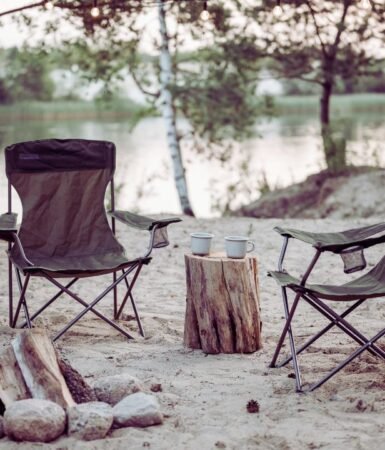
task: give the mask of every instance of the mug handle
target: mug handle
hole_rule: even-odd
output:
[[[254,249],[255,251],[255,243],[252,241],[247,241],[248,242],[246,243],[252,247],[248,248],[246,252],[248,253],[253,251]]]

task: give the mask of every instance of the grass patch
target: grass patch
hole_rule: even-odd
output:
[[[34,120],[47,121],[60,120],[115,119],[129,119],[135,124],[143,117],[156,116],[160,114],[153,108],[139,104],[129,99],[116,99],[111,101],[69,101],[61,100],[49,102],[30,101],[26,102],[20,102],[8,105],[0,105],[0,123],[7,123],[17,120]],[[336,95],[332,97],[331,109],[332,113],[349,115],[353,113],[385,113],[385,94],[353,94],[351,95]],[[274,97],[274,111],[276,115],[289,116],[294,114],[301,115],[309,114],[318,116],[319,106],[319,97],[315,95],[309,96],[280,96]]]
[[[331,107],[332,112],[340,113],[347,112],[385,112],[385,94],[351,94],[349,95],[336,95],[332,96]],[[308,113],[316,114],[319,110],[320,97],[314,95],[309,96],[280,96],[274,97],[275,110],[278,115],[283,115],[295,113],[303,114]]]
[[[142,117],[148,115],[156,115],[155,111],[147,107],[127,99],[104,102],[100,101],[91,102],[83,101],[63,101],[41,102],[37,101],[19,102],[8,105],[0,105],[0,122],[7,122],[17,120],[45,120],[49,121],[56,120],[70,120],[116,118],[129,118],[134,120],[138,117]]]

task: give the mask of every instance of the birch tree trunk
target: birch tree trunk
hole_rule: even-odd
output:
[[[172,63],[169,48],[169,40],[167,30],[165,10],[163,0],[158,0],[158,9],[159,27],[161,39],[160,60],[161,103],[162,113],[166,124],[168,144],[172,159],[174,176],[175,183],[178,194],[181,207],[184,214],[194,216],[189,197],[179,141],[177,136],[176,121],[176,116],[173,101],[173,96],[170,88],[172,77]]]

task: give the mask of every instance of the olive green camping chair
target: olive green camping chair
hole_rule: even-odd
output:
[[[381,259],[377,265],[368,272],[354,280],[341,285],[327,284],[323,285],[306,283],[309,277],[322,253],[332,252],[341,256],[343,260],[345,273],[353,273],[366,267],[364,249],[385,242],[385,223],[380,223],[375,225],[333,233],[312,233],[294,229],[277,227],[274,229],[284,238],[277,271],[270,271],[269,275],[273,277],[281,288],[283,302],[286,321],[271,362],[271,367],[282,367],[292,361],[294,367],[297,392],[304,392],[312,391],[323,384],[366,350],[375,356],[385,359],[385,353],[376,343],[385,333],[385,328],[369,339],[348,322],[346,318],[349,314],[368,299],[385,296],[385,256]],[[337,327],[360,345],[354,352],[318,381],[305,389],[301,379],[301,373],[297,356],[305,350],[333,327]],[[299,347],[296,347],[292,323],[300,301],[306,302],[331,322]],[[296,278],[287,273],[283,266],[289,239],[297,239],[314,247],[315,253],[303,276]],[[291,355],[278,364],[277,361],[286,337],[288,337]],[[343,313],[336,313],[327,301],[341,302],[351,304]],[[294,299],[290,306],[288,299],[288,290],[293,292]]]
[[[115,321],[120,318],[126,302],[130,299],[140,332],[144,336],[143,329],[133,296],[133,288],[143,267],[151,262],[152,249],[168,246],[167,225],[181,221],[177,218],[158,220],[115,209],[113,176],[115,169],[115,146],[112,142],[76,139],[50,139],[15,144],[5,149],[6,172],[8,179],[8,212],[0,216],[0,239],[8,242],[9,280],[9,323],[11,327],[16,327],[22,307],[26,320],[20,327],[31,327],[33,320],[64,293],[85,308],[54,336],[54,340],[58,339],[89,311],[129,338],[133,337]],[[140,254],[128,254],[115,237],[115,219],[137,229],[149,232],[149,243]],[[87,302],[69,288],[80,279],[99,276],[112,273],[112,281],[92,302]],[[35,278],[43,278],[58,288],[57,293],[35,312],[30,313],[31,299],[27,298],[30,281]],[[96,309],[101,300],[113,291],[113,321]],[[23,212],[20,228],[16,226],[17,215],[12,212],[12,187],[16,190],[21,200]],[[108,185],[111,189],[111,199],[110,223],[105,208],[105,196]],[[19,297],[15,305],[13,301],[13,270],[19,290]],[[125,286],[124,294],[119,302],[117,286],[121,283]]]

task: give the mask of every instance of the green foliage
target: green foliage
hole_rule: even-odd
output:
[[[197,42],[201,42],[200,50],[186,54],[182,58],[176,53],[174,57],[176,71],[175,82],[172,87],[176,107],[181,110],[190,123],[195,133],[207,139],[209,143],[218,143],[227,139],[239,140],[249,135],[257,117],[261,112],[260,103],[256,102],[256,81],[252,81],[259,69],[259,61],[260,53],[255,44],[253,37],[239,32],[240,26],[234,23],[234,11],[224,2],[209,2],[210,23],[203,22],[198,18],[203,6],[197,2],[182,2],[175,14],[178,20]],[[203,45],[205,39],[211,45]]]
[[[174,87],[174,92],[181,109],[188,119],[195,132],[202,136],[206,136],[209,141],[213,142],[224,139],[239,139],[248,134],[249,130],[254,125],[257,114],[257,107],[253,97],[254,93],[253,89],[250,85],[239,83],[239,80],[234,72],[227,73],[216,67],[208,67],[209,76],[200,78],[199,76],[186,79],[183,87]]]
[[[173,60],[173,80],[170,88],[173,94],[175,109],[187,118],[195,134],[205,138],[210,142],[217,142],[227,139],[240,139],[249,135],[250,129],[261,109],[261,104],[255,101],[255,82],[251,82],[247,74],[254,75],[258,69],[258,52],[252,38],[245,36],[238,32],[239,26],[232,23],[233,12],[221,3],[209,2],[210,24],[204,23],[198,18],[204,6],[202,2],[192,2],[183,1],[170,4],[166,13],[170,21],[175,20],[182,31],[169,35],[169,46]],[[84,79],[90,81],[98,80],[104,82],[98,98],[102,101],[112,100],[116,95],[115,87],[120,80],[123,72],[128,69],[138,86],[147,97],[150,104],[159,106],[158,102],[160,85],[159,80],[160,71],[158,57],[142,53],[140,49],[142,35],[146,33],[146,29],[139,29],[136,25],[141,13],[139,2],[136,8],[128,12],[122,9],[112,12],[102,12],[109,17],[108,27],[98,18],[91,27],[87,24],[86,9],[68,11],[70,21],[80,17],[83,21],[85,37],[76,41],[71,40],[65,45],[64,60],[68,68],[75,67]],[[180,52],[180,48],[184,48],[185,38],[200,44],[198,50],[187,52]],[[203,45],[202,33],[206,33],[214,45]],[[159,51],[158,43],[154,42],[155,49]]]
[[[1,79],[0,80],[0,104],[8,104],[12,102],[12,95],[6,84],[5,80]]]
[[[110,101],[116,95],[115,86],[127,68],[136,83],[152,104],[160,109],[166,95],[160,96],[161,87],[164,95],[171,91],[173,95],[172,102],[177,118],[184,116],[190,124],[191,134],[206,143],[199,148],[205,148],[208,157],[217,157],[221,161],[226,161],[228,144],[249,135],[251,127],[261,110],[261,102],[257,102],[255,97],[256,75],[259,69],[260,50],[255,46],[255,37],[244,32],[242,23],[237,20],[239,1],[227,1],[208,2],[210,18],[206,23],[199,19],[204,3],[200,1],[179,1],[165,4],[169,29],[167,35],[167,46],[172,59],[171,76],[170,84],[165,90],[160,79],[159,56],[166,47],[157,36],[152,45],[153,57],[142,58],[142,41],[148,42],[148,36],[154,35],[153,30],[145,29],[143,16],[148,10],[141,1],[123,2],[104,2],[99,18],[92,18],[89,13],[93,0],[72,0],[69,7],[66,2],[61,3],[67,21],[73,23],[83,34],[81,39],[67,42],[65,61],[69,68],[76,67],[85,79],[103,81],[103,87],[100,94],[101,102]],[[60,23],[50,23],[49,28],[53,32],[60,27]],[[271,109],[268,97],[262,103],[266,110]],[[180,53],[192,45],[195,50],[189,53]],[[149,27],[155,26],[152,20]]]
[[[83,80],[87,83],[94,81],[102,82],[102,86],[96,100],[104,102],[112,100],[117,97],[117,83],[122,80],[122,74],[127,65],[125,58],[126,54],[125,49],[112,45],[98,45],[83,39],[78,39],[64,44],[59,57],[61,65],[69,70],[73,71]]]
[[[53,95],[54,85],[49,75],[50,71],[50,64],[48,56],[45,51],[25,47],[21,49],[13,48],[3,53],[3,60],[4,74],[0,83],[0,100],[4,103],[22,100],[40,100],[44,101],[51,100]]]

